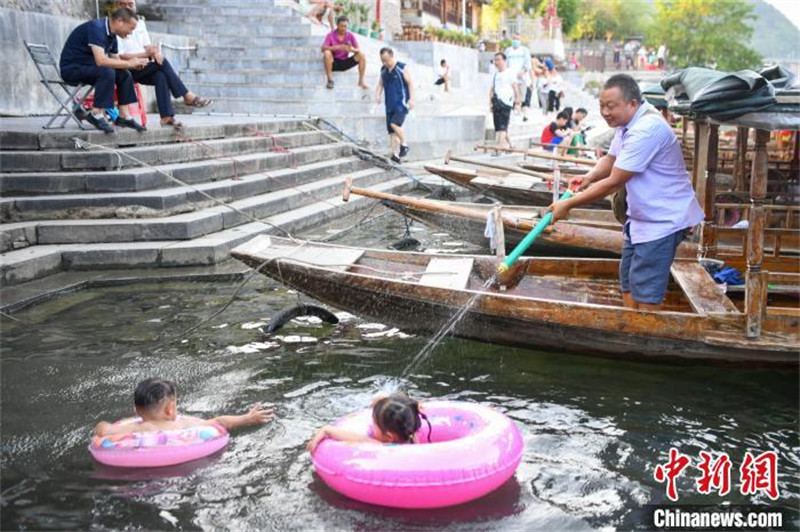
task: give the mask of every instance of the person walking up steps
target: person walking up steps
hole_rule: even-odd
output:
[[[511,147],[508,135],[508,129],[511,112],[516,102],[520,101],[519,88],[516,74],[507,68],[505,53],[499,52],[494,55],[494,64],[497,71],[493,76],[492,85],[489,93],[493,118],[493,122],[496,135],[496,144],[500,147],[507,148]]]
[[[385,92],[384,100],[385,104],[387,129],[392,150],[391,160],[399,164],[402,158],[408,154],[409,150],[402,126],[409,111],[413,109],[414,104],[413,83],[405,63],[397,61],[391,48],[385,47],[380,50],[380,58],[383,65],[380,72],[380,77],[376,91],[376,102],[380,104],[381,96]]]

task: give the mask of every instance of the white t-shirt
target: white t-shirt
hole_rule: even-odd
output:
[[[516,77],[521,71],[526,73],[532,69],[532,57],[529,50],[523,46],[517,47],[519,48],[510,47],[506,49],[505,54],[507,58],[507,69],[513,72]],[[526,86],[528,86],[530,82],[530,75],[525,75],[521,78],[517,78],[517,82]]]
[[[123,39],[117,36],[118,51],[119,55],[132,55],[145,52],[145,47],[151,44],[149,34],[146,28],[144,17],[139,17],[137,25],[134,31],[127,37]]]
[[[514,85],[517,80],[516,73],[511,71],[508,67],[502,72],[496,72],[493,77],[493,83],[494,93],[500,101],[509,106],[513,106],[515,93],[514,90]]]

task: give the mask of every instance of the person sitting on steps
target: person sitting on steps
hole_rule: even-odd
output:
[[[329,28],[334,29],[334,12],[338,13],[343,10],[343,6],[338,3],[334,3],[327,0],[311,0],[312,6],[306,16],[315,22],[321,25],[327,12]]]
[[[336,28],[327,35],[321,47],[324,63],[325,73],[327,80],[326,88],[333,89],[335,84],[331,72],[346,71],[358,65],[359,78],[358,86],[364,90],[370,90],[365,82],[366,58],[363,52],[359,50],[356,38],[348,29],[349,20],[347,16],[341,14],[336,21]]]
[[[127,38],[117,37],[118,52],[122,59],[131,59],[142,58],[149,61],[143,68],[132,71],[133,81],[146,85],[151,85],[155,87],[157,103],[162,126],[182,127],[182,123],[175,118],[175,109],[172,103],[171,97],[182,97],[186,105],[198,108],[207,107],[212,101],[197,95],[188,90],[172,67],[168,60],[163,57],[159,46],[152,44],[143,19],[141,16],[135,29]],[[126,8],[136,13],[136,0],[116,0],[115,4],[116,8]]]
[[[138,20],[137,14],[129,9],[123,8],[114,11],[109,17],[95,19],[81,24],[72,31],[64,45],[60,59],[60,70],[63,80],[69,83],[94,85],[94,105],[86,119],[94,127],[107,133],[114,133],[114,128],[104,117],[104,110],[114,108],[114,93],[116,87],[119,113],[115,121],[116,125],[133,129],[142,133],[147,128],[128,117],[128,105],[137,103],[131,69],[140,69],[146,66],[147,60],[142,58],[122,59],[118,54],[117,37],[125,38],[135,30]]]

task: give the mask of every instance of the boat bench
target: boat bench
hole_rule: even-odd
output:
[[[430,260],[426,269],[419,281],[420,285],[440,288],[462,290],[466,288],[473,268],[474,258],[443,258],[435,257]]]
[[[671,268],[672,276],[682,289],[694,311],[699,314],[720,313],[738,313],[738,310],[700,263],[695,260],[675,260]]]

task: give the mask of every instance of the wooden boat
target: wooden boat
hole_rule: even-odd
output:
[[[442,255],[353,248],[261,235],[232,251],[232,255],[264,274],[329,305],[413,332],[434,333],[464,309],[463,318],[455,323],[452,334],[465,338],[513,346],[609,356],[614,358],[641,356],[653,359],[710,362],[728,362],[797,367],[800,360],[800,311],[791,307],[766,307],[758,337],[745,336],[746,315],[722,292],[696,260],[677,260],[672,269],[673,277],[663,311],[643,311],[624,308],[619,293],[617,275],[619,265],[617,259],[520,258],[504,288],[491,284],[497,261],[492,256]]]
[[[488,196],[508,204],[539,206],[547,206],[554,201],[553,191],[547,183],[534,177],[522,175],[516,175],[482,172],[450,165],[425,165],[424,168],[429,172],[439,176],[450,182],[479,194]],[[611,208],[610,202],[606,199],[590,204],[590,208],[607,209]]]

